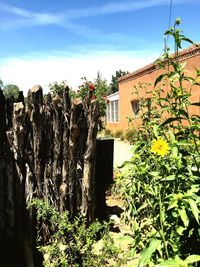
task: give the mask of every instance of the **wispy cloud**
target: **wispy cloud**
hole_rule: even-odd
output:
[[[118,13],[134,11],[138,10],[152,7],[157,6],[169,5],[169,0],[133,0],[135,1],[128,0],[130,1],[113,1],[100,6],[95,6],[86,8],[74,9],[69,9],[64,12],[63,13],[64,16],[73,19],[86,17],[99,16]],[[176,4],[195,3],[198,3],[198,0],[174,0],[173,2],[174,6]]]
[[[5,12],[16,15],[23,17],[31,17],[32,13],[24,9],[9,5],[8,5],[4,3],[0,3],[0,10],[1,12]]]
[[[29,11],[24,9],[9,5],[2,3],[0,5],[0,12],[3,16],[2,20],[1,18],[0,30],[6,30],[19,28],[24,27],[36,26],[55,25],[61,26],[65,24],[66,20],[61,13],[57,14],[58,13],[52,14],[54,13],[37,12],[39,13]],[[10,16],[5,16],[5,13],[9,15]]]
[[[81,32],[81,26],[85,31],[85,27],[82,26],[75,22],[75,20],[86,17],[99,16],[117,13],[128,12],[151,7],[158,6],[169,5],[169,0],[137,0],[133,1],[117,1],[104,4],[103,5],[86,7],[74,9],[67,9],[58,13],[35,12],[14,6],[8,5],[4,3],[0,3],[0,13],[6,13],[13,16],[3,17],[5,18],[1,21],[0,30],[6,30],[19,27],[41,26],[50,25],[57,25],[57,26],[75,30],[79,33]],[[174,0],[172,4],[196,3],[199,1],[197,0]]]

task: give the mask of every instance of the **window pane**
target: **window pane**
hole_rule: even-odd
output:
[[[111,120],[113,123],[114,119],[114,101],[112,101],[111,104]]]
[[[113,100],[115,101],[110,101],[107,105],[107,121],[110,122],[115,122],[119,121],[119,116],[118,112],[119,114],[118,105],[118,100]]]
[[[139,114],[139,100],[135,100],[131,102],[131,104],[134,116],[137,117]]]
[[[119,121],[119,113],[118,104],[118,100],[116,100],[115,103],[115,121]]]

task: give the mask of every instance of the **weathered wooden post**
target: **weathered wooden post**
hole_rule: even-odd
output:
[[[91,101],[91,95],[88,95],[88,100],[87,98],[84,104],[84,106],[86,115],[88,131],[87,139],[86,144],[86,149],[84,155],[84,168],[82,182],[82,213],[87,217],[90,222],[94,219],[94,215],[96,203],[95,192],[95,179],[94,175],[95,169],[95,159],[96,139],[98,127],[99,115],[99,110],[98,103],[95,101]]]
[[[6,225],[5,216],[5,191],[6,187],[5,181],[6,183],[5,176],[5,156],[6,150],[5,152],[6,144],[6,119],[5,102],[5,98],[3,94],[3,92],[0,88],[0,234],[4,233],[5,229],[5,223]]]

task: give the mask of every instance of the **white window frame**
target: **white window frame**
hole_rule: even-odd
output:
[[[118,92],[115,93],[107,97],[108,101],[109,101],[107,105],[107,122],[115,123],[119,122],[119,96]]]

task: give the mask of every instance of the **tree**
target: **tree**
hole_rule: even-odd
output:
[[[118,72],[117,70],[114,76],[113,74],[112,77],[111,82],[109,88],[110,86],[108,93],[109,94],[111,94],[117,92],[119,90],[118,83],[118,78],[119,78],[129,73],[128,71],[122,71],[121,68]]]
[[[106,95],[108,90],[108,87],[106,79],[102,78],[102,75],[98,70],[97,75],[97,76],[94,82],[95,85],[97,89],[99,95]]]
[[[7,98],[14,97],[15,99],[18,98],[18,97],[20,90],[18,86],[14,84],[8,84],[4,86],[3,87],[3,92],[5,97]]]
[[[0,88],[3,88],[3,82],[0,78]]]

